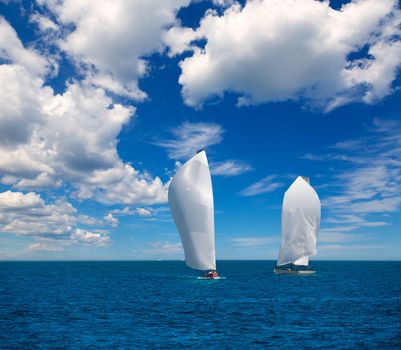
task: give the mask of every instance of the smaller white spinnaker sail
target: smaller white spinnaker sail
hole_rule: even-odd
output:
[[[319,197],[313,188],[309,185],[309,181],[299,176],[293,183],[285,193],[284,198],[282,212],[282,239],[279,257],[277,265],[279,266],[291,263],[295,265],[308,265],[309,260],[309,256],[316,255],[316,250],[317,236],[320,224],[321,208]]]
[[[186,263],[190,268],[201,270],[216,270],[214,230],[214,209],[211,176],[205,151],[201,151],[182,166],[177,172],[170,184],[168,192],[168,200],[175,223],[180,234],[184,250]]]

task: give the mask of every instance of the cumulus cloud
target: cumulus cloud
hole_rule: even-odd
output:
[[[97,226],[102,224],[102,221],[97,219],[97,218],[86,215],[82,215],[82,214],[78,216],[78,222],[81,224],[89,226]]]
[[[106,224],[114,228],[118,226],[119,220],[116,218],[110,213],[108,213],[103,219]]]
[[[258,104],[273,101],[299,100],[329,110],[352,101],[375,102],[394,91],[392,85],[401,64],[401,50],[400,33],[401,14],[396,0],[355,0],[342,6],[340,10],[332,9],[328,1],[300,0],[256,0],[246,2],[245,6],[235,3],[220,14],[216,11],[207,11],[198,28],[192,31],[178,26],[171,28],[171,36],[167,35],[167,42],[170,46],[170,56],[188,50],[192,51],[192,55],[179,62],[182,72],[178,82],[182,85],[182,96],[187,105],[198,108],[205,102],[215,97],[221,97],[226,92],[233,92],[239,95],[238,105]]]
[[[76,184],[77,190],[75,194],[77,198],[84,199],[95,198],[99,203],[112,204],[120,203],[125,204],[152,204],[165,203],[167,200],[167,191],[168,183],[164,184],[158,176],[154,178],[145,173],[140,173],[128,164],[122,164],[122,162],[118,162],[115,167],[104,170],[97,170],[93,172],[91,177],[85,178]]]
[[[27,48],[29,49],[24,48],[15,31],[5,19],[0,15],[0,56],[3,60],[13,62],[24,67],[33,76],[40,76],[48,72],[49,67],[49,62],[33,49]]]
[[[222,136],[224,132],[223,128],[219,125],[214,123],[194,123],[186,122],[171,130],[173,138],[169,140],[159,141],[155,142],[156,145],[163,147],[167,149],[168,155],[171,159],[183,159],[185,160],[195,155],[197,151],[204,149],[209,146],[219,144],[222,140]]]
[[[77,246],[107,247],[111,244],[111,240],[107,233],[99,231],[100,232],[92,232],[80,229],[76,229],[70,233],[72,234],[68,238],[63,237],[56,240],[49,238],[42,238],[44,237],[37,238],[36,242],[31,244],[27,247],[25,251],[19,252],[23,254],[29,252],[52,252],[54,253],[66,251],[70,251],[77,248]]]
[[[169,57],[173,57],[182,53],[190,49],[190,43],[197,38],[196,32],[191,28],[173,27],[164,33],[163,39],[168,48],[168,52],[167,53]]]
[[[48,203],[35,191],[58,189],[51,194],[56,198],[62,193],[80,200],[90,199],[109,204],[140,204],[147,205],[166,202],[167,185],[158,177],[143,171],[139,171],[119,157],[117,149],[118,137],[123,127],[133,119],[136,108],[116,102],[119,98],[114,94],[142,101],[147,96],[138,86],[138,80],[150,71],[146,56],[165,50],[163,36],[168,25],[177,25],[175,14],[181,7],[188,4],[189,0],[163,0],[158,3],[142,1],[117,1],[106,4],[68,0],[59,2],[38,0],[38,12],[31,14],[29,21],[38,25],[40,38],[24,47],[16,32],[4,18],[0,17],[0,119],[0,183],[14,189],[0,194],[0,232],[28,236],[35,240],[27,250],[56,251],[73,244],[87,244],[106,247],[111,242],[107,231],[95,228],[90,230],[79,228],[80,225],[99,227],[117,227],[118,219],[110,212],[103,217],[96,218],[80,214],[63,196]],[[62,93],[56,93],[47,83],[47,78],[57,73],[57,61],[63,54],[75,63],[77,80],[70,76]],[[150,216],[152,212],[146,208],[136,208],[135,215]]]
[[[19,209],[34,208],[43,207],[44,203],[40,196],[35,193],[31,192],[25,194],[18,192],[7,191],[0,193],[0,209],[4,210],[15,209]]]
[[[77,68],[86,76],[87,81],[117,94],[137,100],[143,100],[147,95],[138,86],[138,79],[146,75],[150,68],[145,57],[155,52],[160,52],[164,49],[163,36],[166,28],[176,23],[176,14],[180,8],[189,4],[190,0],[167,0],[145,1],[118,0],[111,2],[106,0],[96,1],[67,0],[62,1],[40,0],[57,19],[60,25],[60,31],[57,43],[61,50],[65,51],[76,63]],[[50,25],[41,18],[39,24],[43,26]]]
[[[65,236],[69,234],[77,222],[76,214],[76,210],[71,204],[64,200],[60,199],[51,204],[46,204],[39,194],[33,192],[29,192],[25,194],[21,192],[5,191],[0,194],[0,231],[20,235],[39,237],[54,236]]]
[[[107,246],[109,245],[111,241],[109,236],[103,232],[92,232],[80,229],[76,229],[71,235],[71,240],[75,243],[79,243],[88,245],[101,246]]]
[[[34,192],[25,193],[21,192],[6,191],[0,193],[0,232],[14,234],[22,236],[29,236],[37,241],[28,246],[28,250],[41,251],[62,251],[65,247],[77,244],[100,246],[108,246],[111,242],[108,232],[103,230],[98,230],[94,232],[81,229],[76,226],[80,223],[86,224],[116,227],[119,221],[110,214],[106,215],[103,220],[99,220],[83,215],[77,215],[77,210],[68,202],[64,199],[59,199],[48,205],[40,195]]]
[[[272,192],[281,187],[285,184],[276,181],[272,181],[277,177],[274,175],[270,175],[251,185],[240,192],[239,194],[243,196],[253,196],[261,194],[266,193]]]
[[[0,57],[11,62],[0,65],[0,122],[2,126],[0,133],[0,165],[1,181],[18,189],[59,187],[65,184],[72,184],[75,189],[74,194],[77,198],[84,199],[92,198],[105,203],[141,203],[148,204],[166,202],[166,185],[158,178],[146,173],[141,173],[120,159],[116,147],[118,142],[117,138],[123,126],[129,122],[134,115],[136,108],[115,103],[102,88],[97,88],[84,82],[71,81],[63,94],[55,94],[52,88],[44,85],[44,81],[35,65],[42,67],[47,61],[42,62],[36,52],[24,48],[9,24],[1,18],[0,29],[8,34],[0,40]]]
[[[81,224],[88,226],[106,227],[108,226],[114,228],[118,227],[119,221],[117,217],[116,219],[114,213],[109,212],[111,213],[108,213],[101,219],[92,216],[84,215],[82,214],[78,216],[78,223]]]

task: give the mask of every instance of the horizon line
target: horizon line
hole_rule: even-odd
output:
[[[181,262],[185,263],[185,260],[169,259],[0,259],[0,263],[7,262]],[[401,262],[401,259],[319,259],[317,260],[310,260],[313,262]],[[233,262],[238,261],[265,261],[274,262],[278,259],[218,259],[217,262],[229,261]]]

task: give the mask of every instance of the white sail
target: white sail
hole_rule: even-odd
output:
[[[304,266],[308,266],[309,262],[309,258],[307,257],[303,257],[293,262],[294,265]]]
[[[216,270],[214,231],[214,210],[212,184],[210,172],[205,152],[201,151],[181,167],[177,172],[170,184],[168,192],[168,200],[176,226],[180,234],[184,250],[186,263],[190,268],[201,270]]]
[[[317,236],[320,224],[320,219],[321,207],[318,195],[305,179],[299,176],[285,193],[284,198],[282,212],[282,239],[279,257],[278,261],[278,265],[284,265],[290,263],[295,263],[299,265],[308,265],[308,256],[316,255],[316,250]]]

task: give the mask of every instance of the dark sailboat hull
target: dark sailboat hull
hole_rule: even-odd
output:
[[[308,266],[296,265],[289,264],[291,265],[276,266],[275,270],[274,268],[274,273],[277,274],[283,274],[302,275],[306,275],[315,274],[313,273],[317,272]]]

